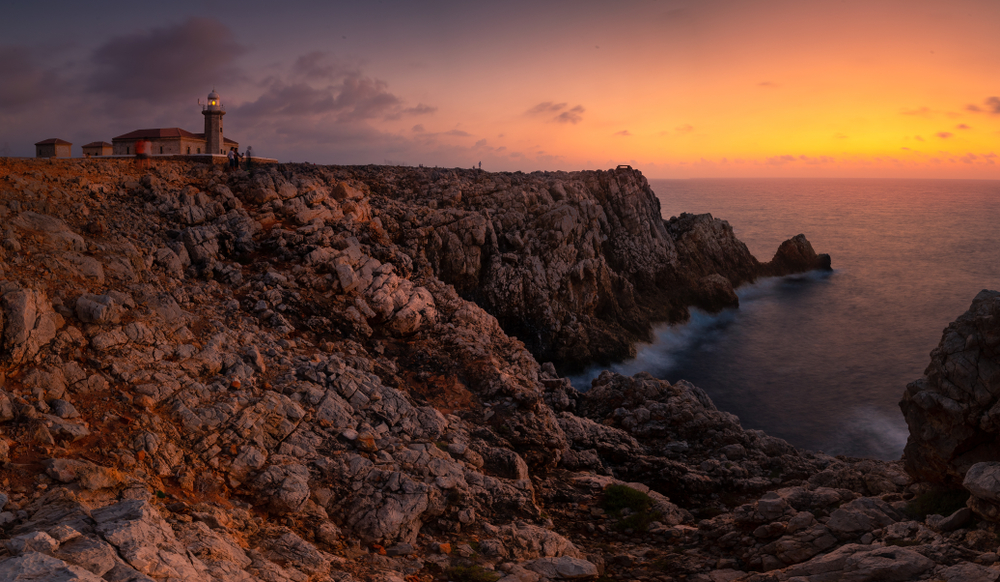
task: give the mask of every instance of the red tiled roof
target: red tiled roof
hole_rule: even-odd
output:
[[[141,129],[119,136],[113,138],[114,141],[118,141],[161,138],[185,138],[201,140],[205,139],[205,133],[192,133],[180,128],[154,128],[152,129]],[[238,142],[224,137],[224,144],[238,145]]]
[[[199,135],[187,131],[183,129],[174,127],[175,128],[157,128],[136,130],[113,138],[113,140],[132,140],[156,138],[187,138],[198,139]],[[199,138],[204,139],[203,133]]]
[[[96,141],[84,145],[84,146],[81,147],[112,147],[112,144],[102,141]]]
[[[48,145],[52,144],[59,145],[72,145],[71,142],[56,138],[51,138],[36,143],[35,146],[42,145]]]

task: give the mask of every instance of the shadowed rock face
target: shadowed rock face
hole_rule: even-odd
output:
[[[959,485],[970,467],[979,462],[1000,460],[1000,373],[1000,292],[983,290],[975,298],[969,310],[946,328],[939,344],[931,353],[931,361],[922,378],[908,385],[900,405],[911,433],[903,454],[907,469],[916,478],[927,481]]]
[[[770,263],[761,264],[737,238],[727,222],[705,215],[685,215],[662,221],[659,202],[640,172],[629,170],[516,174],[482,174],[465,171],[395,169],[380,176],[394,197],[379,205],[389,233],[396,243],[412,249],[418,263],[425,261],[437,276],[496,317],[506,332],[522,340],[539,361],[553,361],[561,370],[573,370],[592,363],[633,357],[635,342],[651,340],[652,322],[686,320],[689,305],[713,311],[739,304],[734,289],[761,276],[776,276],[829,267],[829,256],[818,257],[802,234],[784,243]]]

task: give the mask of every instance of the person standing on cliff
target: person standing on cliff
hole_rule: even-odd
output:
[[[231,171],[235,168],[235,161],[236,157],[234,152],[234,148],[230,146],[230,150],[228,152],[228,170]]]
[[[248,146],[245,154],[246,158],[246,170],[249,172],[252,168],[252,146]]]

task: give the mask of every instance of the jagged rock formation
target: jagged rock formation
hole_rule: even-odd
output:
[[[811,454],[741,425],[691,384],[604,374],[585,395],[532,355],[587,348],[589,356],[612,355],[611,343],[641,337],[647,317],[731,302],[731,288],[764,274],[823,263],[798,236],[767,267],[748,255],[722,220],[684,215],[665,224],[641,175],[633,172],[502,175],[416,169],[277,166],[249,174],[167,161],[144,171],[118,160],[65,161],[0,160],[0,543],[0,580],[429,582],[460,578],[463,566],[509,582],[560,580],[840,580],[913,579],[996,580],[997,544],[988,524],[957,515],[912,518],[906,500],[922,490],[898,464]],[[627,485],[640,509],[610,509],[610,485]],[[521,316],[536,323],[526,345],[508,334]]]
[[[396,171],[374,169],[366,171],[364,180],[378,185],[373,192],[387,195],[378,214],[393,240],[419,264],[427,263],[435,275],[497,318],[506,332],[522,340],[539,361],[552,361],[561,370],[633,356],[635,342],[650,340],[651,322],[686,319],[688,305],[714,311],[739,303],[733,288],[764,275],[781,275],[829,267],[828,255],[817,256],[803,235],[784,243],[773,261],[762,265],[752,256],[727,223],[707,215],[682,215],[669,221],[661,220],[659,202],[640,172],[627,170],[567,173],[481,174],[474,171],[415,169]]]
[[[1000,292],[983,290],[975,298],[969,310],[946,328],[939,344],[931,353],[931,361],[922,378],[908,385],[900,406],[911,431],[904,453],[907,470],[921,480],[957,485],[961,484],[969,468],[979,462],[1000,460],[1000,329],[995,322],[1000,321]]]

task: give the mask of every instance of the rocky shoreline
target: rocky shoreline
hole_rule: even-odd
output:
[[[769,263],[758,262],[723,221],[704,214],[661,220],[659,205],[639,171],[513,174],[419,168],[274,165],[250,174],[173,160],[140,170],[124,160],[58,161],[0,159],[0,492],[0,580],[131,581],[428,581],[660,580],[734,581],[998,580],[1000,494],[992,450],[997,387],[996,294],[980,294],[970,311],[947,330],[924,378],[907,387],[902,406],[912,432],[904,461],[888,462],[813,454],[741,425],[690,383],[604,373],[582,394],[562,375],[587,363],[627,357],[657,321],[682,321],[691,307],[715,310],[738,304],[734,289],[752,280],[831,266],[801,235],[784,243]]]

